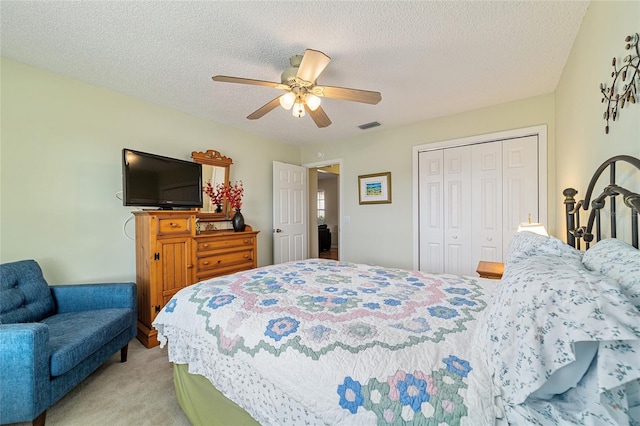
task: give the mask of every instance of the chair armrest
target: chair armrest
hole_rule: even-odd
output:
[[[136,310],[137,306],[137,302],[136,283],[122,283],[85,284],[77,285],[62,285],[50,286],[51,291],[56,304],[58,313],[117,308],[128,308]]]
[[[48,346],[49,336],[49,329],[47,325],[39,323],[26,323],[22,324],[0,324],[0,399],[2,406],[0,410],[0,424],[31,420],[48,408],[50,398],[50,370],[49,361],[50,355]]]

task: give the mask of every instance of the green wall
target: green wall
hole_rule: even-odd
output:
[[[272,218],[271,177],[273,160],[297,164],[316,163],[318,151],[324,153],[323,161],[342,159],[342,216],[350,217],[350,224],[342,224],[342,260],[411,268],[413,251],[412,147],[416,145],[545,124],[548,131],[548,230],[559,237],[564,233],[561,190],[568,186],[583,187],[597,165],[610,156],[624,153],[640,157],[640,104],[627,106],[607,136],[604,132],[603,108],[598,88],[600,83],[609,81],[611,57],[625,57],[624,36],[640,29],[640,2],[593,1],[588,10],[555,93],[427,121],[394,129],[381,128],[350,139],[308,146],[296,147],[270,140],[5,59],[1,63],[0,168],[0,260],[4,262],[27,258],[38,259],[51,283],[97,282],[111,280],[135,280],[134,231],[130,212],[115,195],[121,188],[121,148],[126,147],[188,160],[193,150],[215,149],[234,159],[231,180],[243,179],[247,197],[242,211],[248,223],[260,230],[258,263],[263,266],[272,262]],[[357,175],[392,171],[393,204],[358,205]]]
[[[413,251],[412,241],[415,230],[412,223],[412,146],[545,124],[547,128],[548,231],[562,239],[565,232],[562,190],[567,187],[584,188],[598,165],[611,156],[625,154],[640,157],[640,103],[628,106],[623,110],[619,121],[613,124],[609,135],[604,134],[603,105],[600,101],[599,84],[610,80],[612,56],[617,56],[619,61],[630,52],[624,50],[624,36],[640,30],[640,2],[594,1],[590,5],[555,93],[431,120],[401,128],[381,130],[348,140],[303,147],[301,151],[302,164],[316,161],[318,152],[324,152],[324,160],[343,159],[343,215],[350,218],[350,224],[342,224],[342,260],[411,268]],[[393,203],[384,205],[358,205],[357,175],[392,171]],[[636,190],[640,191],[640,177],[634,177]]]
[[[590,177],[600,164],[612,156],[625,154],[640,158],[640,99],[634,104],[628,104],[620,112],[619,119],[609,125],[609,135],[604,132],[606,121],[602,118],[607,106],[601,102],[600,83],[611,85],[612,58],[616,57],[619,65],[631,51],[625,50],[625,37],[636,32],[640,32],[640,1],[592,1],[587,12],[556,91],[556,133],[557,147],[556,151],[557,167],[556,192],[561,193],[564,188],[571,187],[579,190],[578,197],[583,197]],[[640,173],[625,176],[619,169],[618,178],[624,177],[626,184],[640,193]],[[560,208],[557,213],[561,232],[565,232],[564,218]],[[625,220],[620,224],[623,228],[630,228],[629,221]]]
[[[341,260],[406,268],[413,268],[413,215],[414,202],[413,197],[412,146],[458,138],[540,125],[548,125],[548,152],[553,152],[554,142],[554,94],[550,94],[532,98],[432,120],[400,128],[382,130],[345,141],[302,147],[301,154],[303,164],[317,162],[317,152],[324,152],[323,161],[329,162],[333,159],[343,159],[341,173],[343,182],[342,193],[343,220],[341,226],[342,243]],[[392,204],[358,205],[358,175],[391,171],[392,181]],[[548,183],[554,182],[552,154],[548,157]],[[549,209],[555,208],[550,196]],[[344,216],[348,216],[350,223],[344,224]]]
[[[135,280],[134,226],[129,207],[124,207],[116,195],[121,189],[121,151],[123,147],[189,160],[192,151],[215,149],[234,160],[230,180],[243,179],[245,187],[243,212],[246,222],[262,232],[258,238],[258,262],[261,266],[272,262],[272,227],[271,188],[272,160],[299,164],[299,151],[290,145],[268,140],[186,114],[2,58],[1,67],[1,92],[0,257],[2,262],[31,258],[39,261],[50,284],[130,280]]]

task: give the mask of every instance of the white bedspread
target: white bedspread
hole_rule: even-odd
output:
[[[161,345],[169,344],[169,361],[189,365],[189,372],[206,376],[217,389],[242,407],[262,424],[396,424],[406,422],[414,424],[489,425],[499,413],[493,402],[494,389],[482,353],[474,350],[473,338],[479,312],[484,309],[497,281],[442,275],[431,275],[418,272],[315,259],[266,267],[205,281],[183,289],[166,305],[154,322]]]

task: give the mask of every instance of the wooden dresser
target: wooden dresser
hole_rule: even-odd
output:
[[[196,282],[215,277],[257,267],[257,232],[248,225],[243,233],[230,230],[212,231],[196,234],[196,211],[135,211],[136,247],[136,276],[138,303],[138,327],[137,338],[148,348],[158,345],[157,332],[152,326],[153,321],[162,308],[178,290]]]

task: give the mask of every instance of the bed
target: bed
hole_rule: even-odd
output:
[[[192,423],[229,425],[250,424],[415,424],[420,425],[585,424],[640,425],[640,252],[637,248],[637,193],[615,185],[602,200],[622,198],[636,224],[632,245],[594,229],[599,219],[580,227],[578,210],[589,204],[583,200],[567,207],[567,216],[574,215],[570,234],[591,244],[586,253],[557,239],[526,232],[515,234],[508,251],[502,280],[442,275],[320,259],[312,259],[264,267],[197,283],[178,292],[153,321],[162,346],[167,345],[180,404]],[[640,170],[640,161],[631,157],[615,158],[602,171],[623,162]]]

